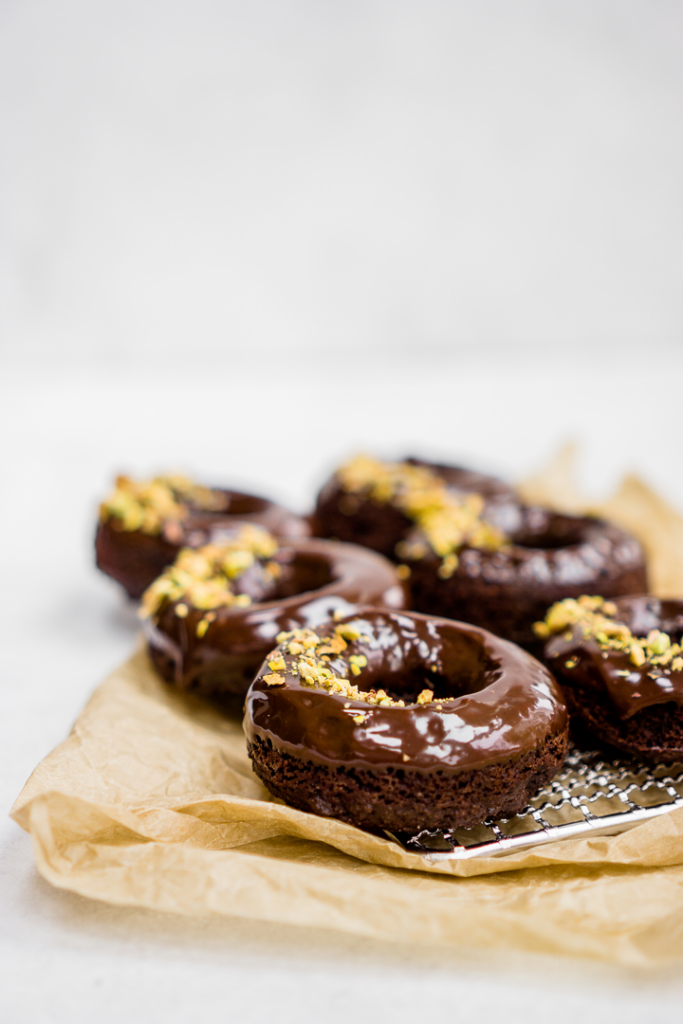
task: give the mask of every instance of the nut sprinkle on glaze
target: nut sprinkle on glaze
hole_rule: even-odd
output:
[[[158,535],[167,520],[182,520],[187,517],[190,507],[197,510],[221,512],[226,506],[226,498],[221,492],[196,484],[182,475],[171,474],[157,477],[149,481],[137,482],[126,476],[118,476],[114,490],[100,506],[100,520],[104,522],[113,521],[116,528],[126,532],[140,531],[149,535]]]
[[[278,687],[285,662],[283,658],[269,655],[280,633],[296,630],[316,631],[322,623],[330,624],[334,613],[344,617],[372,601],[386,608],[402,609],[407,596],[392,564],[374,552],[352,545],[319,539],[277,541],[261,527],[235,523],[208,545],[183,551],[179,559],[148,590],[144,599],[143,628],[151,657],[162,678],[178,687],[220,699],[231,694],[244,695],[260,667],[271,677],[264,686]],[[350,661],[348,675],[355,675],[363,660]]]
[[[300,540],[310,536],[311,528],[307,520],[263,497],[229,489],[198,485],[184,476],[164,474],[145,482],[135,481],[126,476],[118,477],[115,489],[100,506],[95,541],[96,563],[99,569],[122,586],[131,598],[139,600],[143,593],[174,560],[182,548],[198,548],[209,543],[222,541],[226,532],[234,529],[235,524],[249,523],[260,526],[282,540]]]
[[[618,610],[616,604],[601,597],[584,595],[577,599],[564,599],[551,607],[543,621],[534,624],[533,629],[539,639],[548,640],[551,636],[562,634],[567,643],[574,638],[574,630],[578,631],[584,639],[595,641],[603,652],[621,652],[627,655],[632,665],[638,668],[655,667],[664,674],[683,671],[683,645],[673,642],[668,634],[657,629],[650,629],[646,637],[636,637],[626,623],[617,620]],[[576,664],[564,667],[574,668]]]
[[[262,677],[268,686],[283,686],[287,680],[281,672],[288,672],[297,676],[301,685],[324,690],[344,697],[349,700],[376,706],[400,708],[407,707],[404,700],[391,698],[384,689],[363,690],[349,681],[348,674],[359,676],[368,663],[367,655],[363,653],[350,653],[349,644],[360,642],[370,643],[371,638],[362,632],[363,621],[359,620],[335,626],[332,637],[321,637],[313,630],[301,629],[280,633],[276,638],[279,645],[268,657],[268,666],[273,672]],[[418,697],[416,703],[425,704],[432,700],[434,692],[424,689]],[[359,724],[363,724],[366,718],[361,714],[353,719]]]
[[[139,614],[142,619],[152,619],[165,604],[176,602],[175,616],[186,619],[190,607],[208,612],[197,624],[197,635],[202,637],[215,617],[210,614],[217,608],[248,607],[253,599],[249,595],[238,591],[235,581],[258,561],[262,563],[264,575],[274,581],[278,578],[281,566],[270,560],[278,553],[278,544],[274,537],[262,528],[249,524],[241,527],[232,538],[220,543],[209,544],[197,549],[183,548],[175,561],[143,594]]]
[[[337,473],[340,484],[350,497],[362,495],[380,503],[392,503],[413,522],[429,546],[443,560],[439,572],[442,578],[449,578],[458,566],[458,551],[465,546],[488,551],[500,550],[510,542],[503,532],[483,519],[485,500],[481,494],[473,493],[458,495],[448,488],[445,480],[424,465],[384,462],[365,456],[359,456],[340,468]],[[422,539],[400,542],[396,552],[398,558],[419,559],[427,554],[427,548]]]

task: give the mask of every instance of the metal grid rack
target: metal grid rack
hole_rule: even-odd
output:
[[[422,831],[412,836],[405,833],[386,833],[408,851],[418,854],[430,861],[500,855],[574,836],[616,834],[683,805],[683,764],[645,767],[626,760],[605,761],[599,751],[584,752],[572,747],[560,772],[538,793],[525,810],[509,819],[490,820],[468,829]]]

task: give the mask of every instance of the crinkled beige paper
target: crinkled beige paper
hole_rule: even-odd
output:
[[[190,914],[223,914],[337,929],[391,940],[563,952],[638,965],[659,965],[683,955],[683,811],[673,811],[619,836],[568,840],[504,857],[428,864],[391,843],[341,823],[299,812],[272,800],[250,770],[238,710],[223,714],[198,699],[175,693],[159,681],[141,650],[98,688],[78,720],[70,737],[37,767],[16,803],[12,815],[33,836],[37,868],[52,884],[104,901]],[[636,479],[629,479],[606,507],[612,517],[643,537],[654,561],[654,589],[661,594],[683,594],[683,520]],[[547,473],[524,486],[530,498],[577,509],[567,455]]]

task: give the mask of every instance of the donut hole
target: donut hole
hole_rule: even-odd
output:
[[[377,689],[382,688],[394,700],[404,700],[406,704],[416,703],[418,695],[426,689],[431,690],[434,695],[434,700],[443,700],[459,696],[472,690],[462,688],[460,680],[451,679],[440,673],[415,670],[397,677],[383,677],[374,684]]]
[[[189,513],[181,524],[171,522],[170,530],[178,536],[168,538],[189,547],[199,547],[207,543],[221,543],[234,536],[243,524],[239,521],[242,516],[248,521],[255,516],[263,516],[271,504],[266,499],[239,492],[217,490],[212,493],[222,496],[223,502],[219,508],[210,510],[202,509],[188,502]],[[164,532],[168,532],[169,524],[167,524]]]
[[[266,499],[251,495],[238,492],[226,491],[226,510],[232,516],[251,515],[265,512],[270,504]]]
[[[435,700],[443,700],[481,691],[498,679],[502,671],[501,663],[488,649],[479,634],[466,632],[462,627],[452,628],[444,622],[439,629],[438,657],[425,661],[425,640],[417,635],[411,638],[403,634],[402,643],[395,646],[390,643],[391,635],[388,631],[383,632],[384,655],[380,661],[370,654],[368,667],[357,682],[362,690],[383,689],[393,699],[415,704],[420,693],[426,689],[432,691]],[[403,654],[398,662],[395,655],[399,648]]]
[[[254,602],[282,600],[316,591],[333,583],[335,578],[329,560],[322,556],[284,549],[272,560],[281,568],[279,577],[273,578],[268,566],[257,561],[234,581],[237,592],[248,594]]]
[[[274,589],[274,599],[283,599],[318,590],[333,583],[335,579],[330,560],[321,555],[301,552],[282,552],[282,557],[276,559],[281,568],[281,575]]]
[[[582,518],[550,512],[544,509],[531,507],[526,511],[523,523],[520,529],[514,533],[512,538],[515,546],[539,550],[556,550],[580,544],[585,541],[589,522]]]

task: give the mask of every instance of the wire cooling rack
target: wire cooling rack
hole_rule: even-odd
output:
[[[525,810],[511,818],[485,822],[468,829],[422,831],[412,836],[406,833],[386,833],[408,851],[422,855],[426,860],[463,859],[512,853],[518,850],[575,836],[616,834],[683,805],[683,764],[646,767],[624,760],[605,761],[600,751],[582,752],[572,747],[560,772],[538,793]]]

